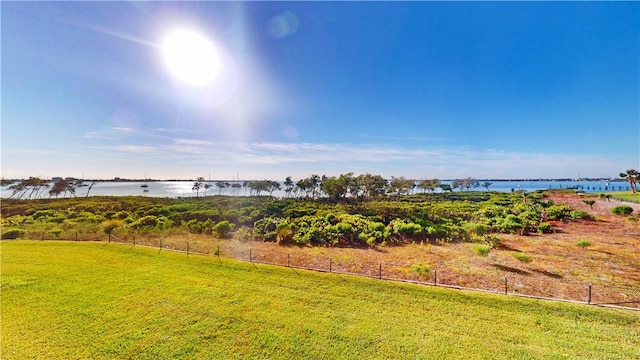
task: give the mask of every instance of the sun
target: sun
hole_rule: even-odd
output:
[[[209,84],[215,80],[218,75],[220,68],[220,62],[216,48],[211,41],[198,32],[186,29],[179,29],[169,33],[162,43],[162,53],[164,61],[170,73],[177,79],[187,84],[195,86],[203,86]]]

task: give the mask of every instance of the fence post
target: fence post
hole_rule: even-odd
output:
[[[41,241],[43,241],[45,236],[45,234],[43,231],[41,234]]]
[[[160,251],[162,248],[162,238],[160,240],[159,247]]]
[[[382,262],[380,262],[379,265],[379,279],[382,279]]]
[[[220,247],[218,244],[217,249],[217,255],[219,262],[220,260]]]
[[[508,281],[507,276],[504,276],[504,284],[505,288],[504,293],[506,296],[508,292]]]
[[[434,269],[434,286],[437,286],[437,269]]]
[[[250,261],[252,264],[252,251],[250,248],[250,255],[249,253],[250,257]]]
[[[330,264],[329,271],[331,274],[332,270],[332,258],[330,258]]]
[[[187,245],[186,249],[187,257],[188,259],[189,253],[189,241],[187,241]]]
[[[78,241],[78,233],[76,230],[75,235],[75,241]]]
[[[287,254],[287,267],[290,267],[290,254]]]
[[[592,285],[590,284],[588,284],[588,299],[587,303],[590,305],[591,304],[592,296]]]
[[[136,244],[136,239],[134,234],[133,239],[133,246],[137,245]]]

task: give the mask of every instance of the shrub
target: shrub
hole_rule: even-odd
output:
[[[581,247],[584,248],[585,248],[591,245],[592,244],[588,241],[583,239],[583,240],[578,241],[576,244]]]
[[[223,220],[218,223],[213,227],[213,230],[219,238],[226,238],[233,229],[234,229],[235,225],[226,220]]]
[[[26,232],[25,230],[18,228],[10,228],[6,230],[1,234],[0,238],[3,239],[14,239],[21,238]]]
[[[633,208],[629,206],[623,205],[621,206],[617,206],[612,208],[611,211],[613,214],[620,215],[629,215],[633,212]]]
[[[239,240],[246,241],[252,240],[255,238],[250,228],[246,226],[241,226],[234,234],[234,238]],[[218,254],[213,254],[216,255]]]
[[[515,257],[515,258],[523,263],[528,263],[532,261],[530,257],[527,255],[523,253],[516,253],[512,255]]]
[[[412,268],[413,270],[419,278],[426,278],[430,277],[431,273],[431,267],[428,265],[420,263],[416,264],[414,264]]]
[[[293,239],[295,232],[292,224],[286,221],[283,221],[277,225],[276,232],[276,242],[281,245],[290,244]]]
[[[505,218],[498,224],[498,228],[501,232],[512,233],[517,233],[523,230],[524,226],[522,223],[522,219],[515,215],[511,214]]]
[[[473,250],[477,255],[485,257],[488,256],[488,255],[492,248],[490,245],[486,244],[479,244],[475,245]]]
[[[124,221],[116,219],[112,219],[110,220],[104,221],[102,224],[103,231],[107,234],[111,234],[115,229],[124,225]]]
[[[468,233],[472,235],[482,235],[487,234],[490,230],[490,226],[484,224],[467,222],[462,225],[463,229]]]
[[[537,230],[540,233],[553,233],[553,228],[551,224],[547,222],[543,222],[538,225]]]
[[[50,238],[58,238],[63,231],[62,229],[53,229],[48,231],[47,232],[47,236]]]
[[[592,219],[592,216],[586,212],[581,210],[572,210],[570,213],[570,215],[571,219],[578,220],[585,220]]]
[[[553,220],[562,220],[567,219],[570,215],[571,209],[568,205],[564,204],[561,204],[557,205],[553,205],[548,207],[546,211],[547,211],[547,213],[548,219]]]

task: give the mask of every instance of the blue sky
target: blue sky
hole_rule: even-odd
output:
[[[515,178],[614,177],[621,171],[640,166],[640,2],[401,2],[276,2],[226,3],[200,2],[3,2],[1,10],[2,142],[2,176],[6,178],[68,176],[91,178],[192,178],[200,176],[222,179],[302,178],[314,174],[369,173],[408,178]],[[215,49],[220,68],[214,81],[206,85],[190,85],[172,75],[162,57],[164,39],[175,29],[189,29],[205,36]]]

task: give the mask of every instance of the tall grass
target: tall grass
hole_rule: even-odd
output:
[[[202,256],[191,256],[124,245],[62,242],[2,241],[2,272],[2,359],[45,358],[49,359],[176,358],[228,359],[245,358],[294,359],[484,358],[639,358],[640,313],[568,304],[386,282],[370,279],[258,265]]]

